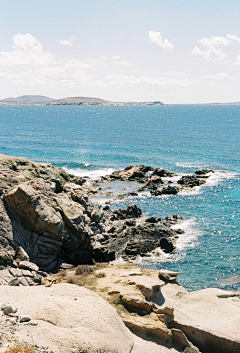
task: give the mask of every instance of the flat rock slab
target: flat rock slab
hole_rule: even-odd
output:
[[[165,285],[165,282],[157,278],[150,277],[148,276],[143,275],[141,276],[131,276],[131,278],[129,280],[128,284],[131,285],[135,284],[142,292],[147,299],[152,300],[158,293],[161,287]]]
[[[169,300],[174,308],[174,317],[175,327],[180,328],[194,344],[198,343],[194,341],[194,337],[197,338],[200,348],[203,342],[211,349],[219,353],[223,353],[227,352],[236,353],[240,352],[240,298],[238,297],[219,298],[219,296],[226,294],[229,292],[218,289],[210,288],[185,294],[183,291],[177,291],[176,285],[172,284],[167,284],[162,289],[163,296]]]
[[[131,353],[133,346],[133,340],[132,335],[110,304],[107,303],[95,293],[83,287],[76,286],[71,284],[60,284],[49,287],[42,286],[30,287],[20,287],[0,286],[0,298],[4,298],[5,303],[18,307],[18,311],[19,315],[26,315],[38,322],[38,326],[24,326],[24,324],[19,324],[20,330],[14,334],[16,339],[25,340],[31,344],[33,339],[35,345],[43,346],[47,346],[55,353],[75,353],[86,350],[93,352],[105,351],[111,353]]]

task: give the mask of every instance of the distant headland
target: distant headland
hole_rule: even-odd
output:
[[[39,95],[24,95],[19,97],[13,98],[8,98],[0,100],[0,105],[91,105],[118,106],[141,105],[164,105],[164,103],[160,101],[146,102],[114,102],[96,98],[86,97],[71,97],[59,99],[55,100],[55,99]]]

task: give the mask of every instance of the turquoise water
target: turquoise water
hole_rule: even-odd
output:
[[[207,184],[191,192],[165,197],[152,197],[147,193],[137,197],[133,197],[113,203],[111,207],[116,208],[135,203],[147,214],[163,217],[177,213],[183,216],[185,220],[182,225],[186,232],[178,240],[176,253],[172,255],[162,255],[142,261],[143,265],[158,268],[164,267],[182,272],[179,281],[190,290],[213,286],[229,289],[240,287],[240,162],[240,105],[167,105],[165,106],[124,106],[120,107],[88,106],[0,106],[0,153],[17,156],[23,156],[36,161],[50,162],[55,165],[63,167],[79,175],[88,175],[92,178],[109,173],[113,170],[136,164],[142,164],[166,168],[180,174],[191,173],[200,168],[208,168],[217,171],[208,179]]]

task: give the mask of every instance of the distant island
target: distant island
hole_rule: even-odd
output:
[[[8,98],[0,100],[0,105],[92,105],[117,106],[140,105],[165,105],[161,101],[145,102],[114,102],[96,98],[84,97],[71,97],[59,99],[56,100],[52,98],[47,97],[38,95],[24,95],[19,97],[13,98]]]

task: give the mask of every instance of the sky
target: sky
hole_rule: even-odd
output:
[[[240,102],[240,0],[127,0],[16,0],[0,0],[0,99],[30,94],[47,96],[55,99],[74,96],[93,97],[114,101],[161,101],[168,104]]]

